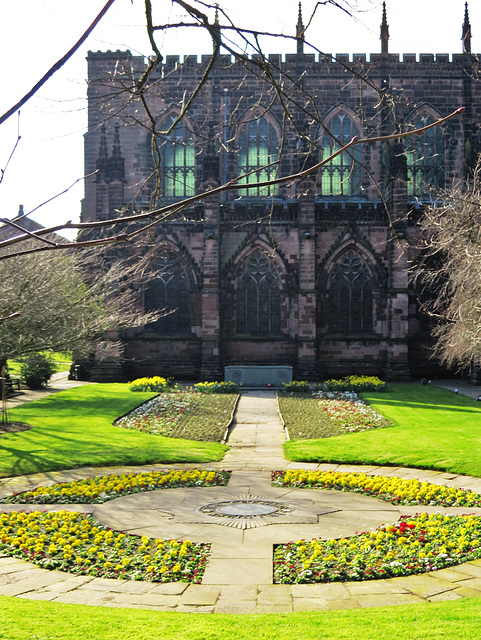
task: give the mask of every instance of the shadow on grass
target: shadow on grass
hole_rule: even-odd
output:
[[[411,409],[430,409],[438,411],[469,413],[474,413],[481,414],[481,406],[473,399],[466,396],[456,394],[451,391],[437,387],[420,387],[412,385],[403,385],[401,386],[391,386],[385,394],[374,394],[367,392],[360,395],[370,404],[374,404],[379,407],[383,406],[404,407]]]

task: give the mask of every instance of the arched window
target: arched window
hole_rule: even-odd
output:
[[[153,265],[156,274],[147,284],[144,295],[144,305],[146,311],[152,311],[165,310],[165,315],[146,327],[147,330],[167,334],[183,333],[190,332],[190,311],[189,306],[190,300],[188,280],[178,261],[173,253],[166,253],[155,261]]]
[[[235,284],[236,329],[238,333],[258,335],[271,334],[279,334],[281,330],[281,285],[279,277],[271,259],[259,250],[251,255],[243,264]]]
[[[373,326],[373,306],[372,279],[370,271],[359,255],[352,251],[347,251],[340,259],[333,269],[329,280],[327,305],[329,332],[338,333],[347,335],[372,332]]]
[[[255,171],[255,172],[239,181],[240,184],[254,184],[271,180],[276,177],[277,165],[266,167],[278,159],[278,140],[276,132],[271,123],[264,116],[247,123],[241,130],[239,140],[238,171],[239,175]],[[257,187],[253,186],[247,190],[238,192],[243,195],[259,197],[271,196],[277,194],[277,186]]]
[[[323,167],[321,171],[321,192],[323,196],[355,196],[360,194],[361,190],[362,171],[359,163],[361,159],[361,151],[359,147],[354,147],[347,152],[340,154]],[[330,133],[324,132],[322,139],[322,156],[324,160],[342,146],[346,144],[355,136],[361,134],[350,116],[340,111],[335,117],[330,120],[327,126]]]
[[[434,188],[440,188],[444,186],[445,172],[445,146],[443,133],[440,127],[432,127],[419,136],[409,136],[406,145],[406,152],[408,183],[407,182],[408,196],[421,196],[426,195]],[[434,122],[434,118],[427,114],[418,117],[412,125],[416,129],[423,127]]]
[[[162,190],[162,195],[170,197],[184,197],[193,195],[195,191],[195,153],[194,138],[192,132],[184,123],[179,122],[168,135],[158,135],[157,139]],[[166,129],[175,119],[171,117],[169,123],[163,123],[162,127]]]

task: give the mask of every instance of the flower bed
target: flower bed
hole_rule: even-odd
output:
[[[129,383],[130,390],[134,392],[144,392],[149,391],[156,392],[173,391],[178,389],[178,386],[174,383],[172,378],[166,378],[158,376],[152,377],[145,377],[137,379]]]
[[[354,392],[343,392],[319,391],[308,397],[300,393],[288,395],[281,394],[278,398],[279,407],[291,440],[323,438],[392,426],[392,423],[360,399]]]
[[[195,403],[195,397],[191,394],[179,393],[162,394],[143,404],[136,408],[125,416],[116,420],[115,425],[121,427],[135,430],[156,435],[172,436],[185,412],[189,410]]]
[[[375,497],[399,505],[425,505],[449,507],[481,507],[481,495],[469,490],[428,483],[413,479],[408,480],[395,477],[378,476],[361,473],[346,473],[327,471],[288,470],[284,472],[278,471],[272,473],[273,486],[282,486],[317,489],[327,489],[343,491],[351,491]]]
[[[138,407],[128,414],[115,422],[116,426],[136,430],[154,435],[203,441],[219,442],[223,437],[225,432],[231,421],[233,411],[237,400],[237,396],[221,394],[205,396],[194,392],[178,392],[161,394]]]
[[[365,376],[349,375],[351,376],[346,376],[340,379],[330,379],[325,382],[330,391],[345,391],[354,392],[371,391],[382,392],[386,391],[386,383],[375,376]]]
[[[319,392],[315,394],[319,399],[319,406],[321,410],[326,412],[329,417],[337,423],[340,434],[360,432],[390,426],[392,426],[392,423],[375,410],[361,400],[356,393],[324,392]]]
[[[385,578],[410,575],[435,570],[473,560],[481,557],[481,518],[473,516],[447,516],[440,514],[420,514],[414,517],[403,517],[395,524],[385,525],[374,531],[364,533],[347,538],[325,540],[299,541],[277,546],[274,555],[274,583],[312,583]]]
[[[117,475],[99,476],[76,481],[54,484],[50,486],[40,486],[33,490],[14,494],[1,499],[0,503],[33,504],[93,504],[102,503],[121,496],[166,488],[204,486],[223,486],[227,484],[231,472],[220,470],[199,470],[195,469],[185,471],[175,470]]]
[[[197,583],[201,581],[210,548],[209,544],[195,544],[189,541],[161,540],[115,532],[82,514],[64,511],[49,513],[35,511],[30,513],[16,512],[0,514],[0,550],[10,555],[27,560],[43,568],[99,577],[162,582],[176,581]]]

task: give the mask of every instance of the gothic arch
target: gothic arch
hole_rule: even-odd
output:
[[[408,181],[407,185],[408,197],[415,197],[422,198],[427,196],[432,189],[441,188],[445,185],[445,179],[449,141],[451,137],[449,127],[439,125],[428,130],[419,136],[407,137],[405,149]],[[411,111],[406,120],[410,128],[419,128],[435,121],[442,117],[440,113],[427,103],[423,103]]]
[[[325,290],[333,267],[339,260],[342,254],[350,250],[358,253],[363,260],[368,266],[372,273],[377,287],[381,287],[385,283],[386,277],[385,269],[376,257],[372,249],[367,242],[358,236],[354,237],[350,235],[344,238],[332,248],[321,265],[317,278],[318,286],[321,290]]]
[[[225,303],[226,326],[231,333],[248,336],[279,335],[286,331],[288,312],[288,277],[284,262],[269,244],[259,239],[251,245],[244,247],[231,263],[227,280]]]
[[[159,180],[152,191],[158,193],[159,197],[187,197],[195,194],[196,174],[196,142],[193,123],[187,115],[167,134],[162,132],[167,131],[180,114],[178,109],[172,106],[164,110],[162,114],[157,118],[156,126],[155,145],[151,135],[147,136],[146,143],[150,149],[153,177],[158,172]]]
[[[196,292],[198,285],[195,270],[186,252],[181,250],[173,244],[167,241],[161,243],[152,254],[150,261],[151,267],[150,273],[144,272],[142,291],[144,307],[146,311],[155,310],[165,310],[165,315],[146,327],[146,331],[166,335],[191,333],[191,325],[195,324]]]
[[[237,175],[251,174],[240,180],[238,184],[252,184],[253,186],[240,194],[249,197],[266,197],[278,195],[278,186],[259,187],[254,186],[258,183],[274,179],[277,175],[278,165],[272,165],[278,158],[281,139],[281,129],[276,119],[268,110],[264,110],[259,107],[247,111],[237,124],[237,130],[235,138],[235,144],[237,151]],[[254,171],[261,167],[265,167],[258,171]]]
[[[321,197],[341,196],[346,197],[359,197],[361,193],[363,174],[361,165],[362,161],[362,148],[358,146],[353,148],[348,152],[339,155],[320,169],[320,187]],[[359,117],[353,110],[343,103],[339,103],[326,114],[318,133],[318,139],[322,157],[327,158],[341,146],[347,143],[355,136],[362,137],[363,128]]]
[[[375,301],[379,291],[381,276],[379,266],[373,255],[361,245],[351,238],[339,245],[336,250],[332,252],[319,276],[322,316],[320,324],[331,334],[340,334],[344,336],[356,336],[374,333],[375,325]]]

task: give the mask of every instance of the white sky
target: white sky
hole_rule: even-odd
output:
[[[83,134],[86,128],[86,56],[88,50],[129,49],[135,53],[148,55],[150,51],[145,32],[142,0],[117,0],[87,42],[21,111],[20,117],[13,116],[0,127],[0,168],[5,170],[0,186],[0,217],[14,218],[21,203],[27,213],[37,208],[32,218],[47,226],[78,220],[83,189]],[[3,89],[0,95],[0,114],[12,107],[79,38],[104,5],[106,0],[0,0],[0,50],[3,63]],[[390,32],[390,53],[460,53],[465,0],[387,0],[387,14]],[[334,7],[319,7],[305,38],[326,53],[376,53],[380,52],[379,29],[382,12],[382,0],[355,0],[350,4],[359,10],[354,19]],[[280,31],[294,36],[298,7],[298,0],[218,0],[236,24],[261,31]],[[211,47],[207,38],[199,42],[196,29],[164,40],[157,39],[163,55],[210,53]],[[473,52],[481,52],[481,1],[472,0],[469,4]],[[159,12],[154,22],[176,21],[181,14],[177,5],[173,6],[170,0],[151,0]],[[294,53],[294,41],[265,42],[265,52]],[[303,0],[303,14],[305,24],[315,4],[315,0]],[[7,162],[14,148],[18,131],[22,137],[7,167]],[[75,183],[69,192],[54,198]]]

